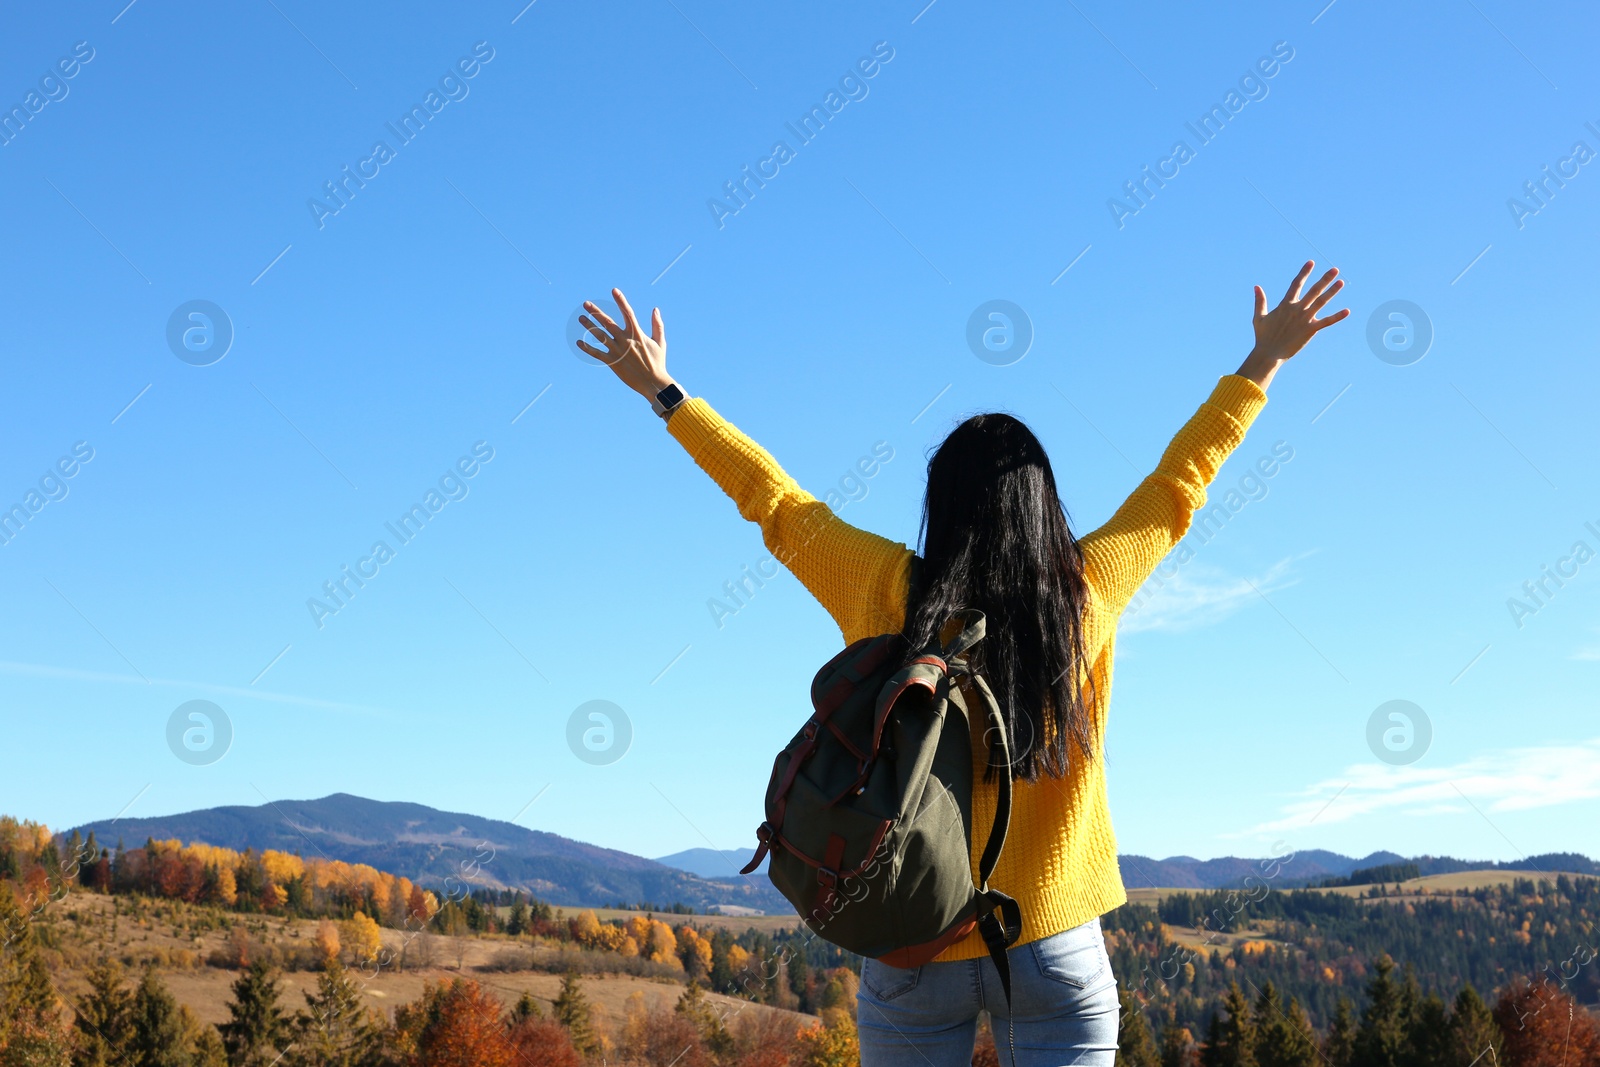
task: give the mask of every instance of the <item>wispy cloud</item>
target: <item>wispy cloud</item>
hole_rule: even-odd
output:
[[[1318,826],[1373,816],[1426,817],[1470,813],[1475,806],[1481,813],[1513,812],[1568,804],[1600,797],[1600,741],[1600,737],[1568,744],[1520,748],[1480,755],[1445,767],[1399,767],[1378,763],[1354,764],[1341,775],[1319,782],[1283,806],[1281,817],[1227,837],[1242,837],[1304,828],[1310,818],[1326,807],[1316,819]],[[1329,805],[1329,798],[1338,793],[1338,801]]]
[[[117,685],[160,686],[196,692],[356,713],[357,714],[386,716],[396,714],[389,709],[262,690],[254,688],[221,685],[205,682],[157,678],[144,679],[137,676],[0,660],[0,674]]]
[[[1254,578],[1231,575],[1220,569],[1196,562],[1185,565],[1172,577],[1164,577],[1159,572],[1146,582],[1123,615],[1119,628],[1122,635],[1148,631],[1185,631],[1222,621],[1248,605],[1261,601],[1259,596],[1297,583],[1292,565],[1304,555],[1282,559]]]

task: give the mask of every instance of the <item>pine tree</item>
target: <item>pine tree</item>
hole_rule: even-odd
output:
[[[1279,1004],[1276,991],[1272,983],[1267,981],[1262,987],[1255,1011],[1258,1028],[1255,1047],[1259,1067],[1311,1067],[1318,1056],[1314,1030],[1297,1000],[1292,1000],[1286,1013]]]
[[[813,1009],[809,980],[809,966],[802,951],[790,951],[786,967],[789,988],[795,993],[799,1000],[798,1010],[806,1015],[812,1013]]]
[[[1170,1012],[1162,1031],[1160,1059],[1161,1067],[1197,1067],[1198,1062],[1193,1037],[1189,1030],[1177,1024],[1174,1016]]]
[[[1501,1033],[1488,1006],[1470,984],[1460,990],[1455,999],[1452,1013],[1448,1023],[1442,1060],[1444,1067],[1470,1067],[1481,1062],[1482,1067],[1498,1067],[1503,1053],[1503,1043]]]
[[[36,939],[32,917],[26,914],[8,882],[0,878],[0,1063],[52,1065],[67,1064],[69,1033],[61,1018],[61,1000],[56,994]]]
[[[194,1067],[194,1058],[187,1042],[184,1023],[178,1004],[157,975],[153,967],[147,967],[134,994],[130,1014],[129,1038],[126,1062],[132,1067]]]
[[[1394,963],[1384,954],[1375,961],[1375,972],[1368,986],[1368,1002],[1353,1044],[1353,1061],[1361,1067],[1405,1067],[1406,1041],[1410,1026],[1406,992],[1393,979]]]
[[[1250,1007],[1238,984],[1233,982],[1222,1003],[1228,1017],[1221,1023],[1217,1067],[1255,1067],[1256,1022],[1252,1017]]]
[[[706,1046],[718,1058],[730,1056],[734,1050],[734,1042],[715,1007],[707,1000],[698,982],[691,980],[675,1005],[674,1011],[693,1022]]]
[[[192,1067],[229,1067],[225,1048],[216,1027],[203,1022],[184,1004],[180,1009],[180,1026],[184,1034],[184,1042],[192,1052]]]
[[[45,871],[52,896],[64,891],[65,875],[63,869],[59,850],[54,839],[46,842],[39,853],[38,862]]]
[[[287,1059],[293,1064],[308,1067],[362,1067],[375,1062],[383,1027],[361,1000],[361,992],[337,957],[330,958],[319,978],[316,993],[307,992],[305,996],[308,1012],[298,1016],[293,1051]]]
[[[1414,1009],[1409,1029],[1404,1060],[1407,1067],[1444,1067],[1446,1054],[1448,1013],[1443,1001],[1436,994],[1414,1000]]]
[[[529,912],[526,904],[519,895],[511,907],[505,931],[514,938],[519,937],[527,931],[529,923]]]
[[[1125,989],[1119,993],[1120,1005],[1118,1044],[1115,1060],[1116,1067],[1160,1067],[1160,1059],[1151,1029],[1138,1001],[1131,991]]]
[[[74,828],[69,837],[67,843],[67,879],[70,883],[77,884],[81,882],[84,868],[87,864],[88,856],[81,835],[78,830]]]
[[[1208,1019],[1205,1040],[1199,1052],[1199,1060],[1201,1067],[1222,1067],[1224,1053],[1221,1017],[1219,1010],[1213,1010]]]
[[[524,991],[511,1010],[509,1022],[513,1026],[528,1020],[542,1020],[544,1016],[543,1009],[529,991]]]
[[[74,1025],[77,1035],[74,1067],[111,1067],[124,1059],[131,1037],[131,1016],[134,994],[126,987],[123,969],[113,961],[104,961],[93,966],[85,975],[90,988],[76,1003]]]
[[[563,976],[559,993],[553,1004],[554,1018],[569,1031],[574,1047],[586,1055],[598,1047],[598,1040],[593,1028],[591,1008],[583,991],[576,971],[569,970]]]
[[[272,969],[265,962],[258,960],[251,963],[232,987],[234,999],[229,1006],[231,1021],[218,1025],[230,1063],[235,1067],[266,1067],[276,1062],[291,1040],[290,1023],[279,1003],[280,992]]]
[[[1353,1007],[1349,999],[1340,996],[1323,1045],[1323,1055],[1328,1067],[1352,1067],[1353,1051],[1357,1028]]]

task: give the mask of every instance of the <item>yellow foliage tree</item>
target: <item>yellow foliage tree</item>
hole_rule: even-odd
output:
[[[594,910],[585,909],[572,919],[570,928],[573,938],[580,944],[586,947],[593,947],[601,939],[601,925]]]
[[[260,861],[263,870],[272,882],[281,886],[297,877],[305,875],[306,863],[298,856],[292,854],[274,850],[266,850],[261,854]]]
[[[677,940],[672,930],[666,923],[654,919],[650,920],[648,941],[644,943],[645,954],[651,961],[679,964],[677,953]]]
[[[340,955],[341,943],[338,930],[334,923],[324,919],[319,925],[315,937],[315,946],[325,966]]]
[[[800,1067],[855,1067],[860,1063],[859,1042],[853,1019],[845,1009],[824,1009],[824,1024],[801,1030],[798,1038],[799,1052],[795,1062]]]
[[[384,948],[384,940],[376,922],[367,912],[358,912],[345,924],[341,932],[341,938],[345,945],[349,945],[350,953],[357,963],[371,963]]]
[[[676,935],[678,956],[685,971],[696,976],[709,973],[712,961],[712,943],[691,926],[684,924],[677,928]]]
[[[362,964],[376,960],[382,949],[380,927],[368,914],[358,912],[344,926],[342,934],[343,941],[347,943],[356,962]]]

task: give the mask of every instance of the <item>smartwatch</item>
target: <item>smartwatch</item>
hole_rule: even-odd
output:
[[[675,382],[669,384],[656,394],[655,401],[658,413],[663,419],[667,418],[677,406],[681,404],[686,398],[680,387]]]

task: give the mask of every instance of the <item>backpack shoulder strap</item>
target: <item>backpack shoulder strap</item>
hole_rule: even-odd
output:
[[[982,708],[987,731],[993,731],[1001,757],[997,775],[997,793],[995,817],[978,866],[977,917],[978,927],[998,973],[1008,1005],[1010,1001],[1010,977],[1007,950],[1021,935],[1021,908],[1014,898],[987,885],[1004,847],[1011,813],[1013,785],[1011,748],[1005,722],[997,701],[982,676],[968,669],[964,653],[984,637],[984,616],[976,611],[969,613],[963,628],[946,646],[947,658],[955,660],[955,678],[967,699],[969,716],[975,711],[974,703]]]

